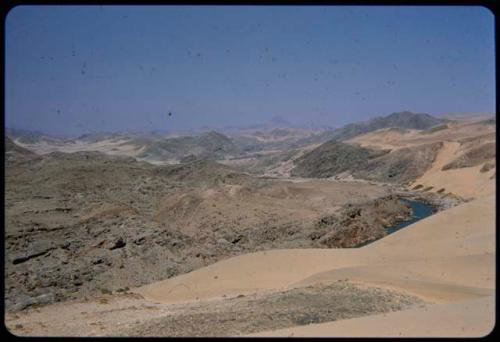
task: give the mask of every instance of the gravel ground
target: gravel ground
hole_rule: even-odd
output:
[[[413,305],[424,304],[419,298],[384,289],[357,286],[344,281],[340,281],[326,286],[312,286],[269,294],[260,298],[244,297],[228,299],[217,302],[194,305],[177,314],[153,319],[119,331],[112,332],[111,335],[128,336],[234,336],[262,331],[352,318],[379,313],[402,310]]]

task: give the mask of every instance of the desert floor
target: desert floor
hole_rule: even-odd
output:
[[[495,324],[494,306],[495,284],[495,195],[491,194],[438,213],[362,248],[342,249],[297,249],[264,251],[231,258],[174,278],[133,289],[129,293],[103,296],[95,300],[66,302],[28,310],[7,316],[6,325],[13,334],[24,336],[110,336],[127,335],[154,336],[191,335],[233,336],[251,334],[262,336],[462,336],[477,337],[487,335]]]

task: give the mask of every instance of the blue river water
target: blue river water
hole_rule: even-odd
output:
[[[402,199],[400,200],[407,204],[411,207],[413,217],[409,220],[398,222],[394,226],[386,228],[389,234],[393,233],[405,227],[433,214],[433,207],[425,203],[411,200]]]
[[[407,220],[398,222],[392,226],[386,228],[388,234],[393,233],[418,221],[433,214],[433,207],[427,204],[422,202],[404,199],[399,199],[403,202],[407,204],[411,207],[412,211],[412,217]],[[362,247],[379,239],[377,239],[366,241],[354,247],[357,248]]]

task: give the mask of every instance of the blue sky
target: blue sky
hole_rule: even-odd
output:
[[[495,112],[494,16],[483,7],[443,7],[255,6],[18,6],[10,11],[6,20],[6,127],[34,129],[57,134],[76,134],[99,131],[136,130],[179,130],[211,126],[250,124],[265,121],[275,115],[297,124],[313,122],[337,126],[401,110],[438,114],[456,112]]]

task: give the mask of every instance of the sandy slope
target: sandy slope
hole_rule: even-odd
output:
[[[445,142],[434,163],[432,168],[419,178],[412,183],[415,185],[420,184],[425,187],[432,186],[434,191],[444,188],[446,192],[451,192],[460,196],[467,198],[489,195],[495,193],[495,178],[491,176],[496,173],[496,168],[486,172],[480,172],[482,165],[470,167],[441,171],[442,167],[452,161],[460,155],[460,144],[457,142]]]
[[[481,337],[486,335],[493,329],[495,310],[493,296],[465,301],[438,305],[430,305],[424,308],[413,309],[385,314],[381,314],[364,317],[283,329],[258,333],[250,336],[282,336],[297,337],[304,336],[327,337],[421,337]]]
[[[345,141],[346,143],[357,144],[363,147],[383,149],[396,149],[406,147],[413,145],[413,144],[410,140],[418,137],[418,130],[410,129],[405,130],[404,132],[392,129],[385,128],[357,136],[356,136]]]
[[[461,334],[479,336],[488,333],[494,322],[491,308],[483,302],[493,303],[494,289],[494,258],[495,248],[494,201],[495,197],[490,195],[434,215],[385,238],[360,249],[316,250],[276,250],[245,255],[226,260],[184,275],[136,289],[138,293],[150,300],[167,303],[231,296],[249,292],[297,287],[346,279],[359,283],[395,289],[416,295],[430,302],[442,304],[431,305],[426,310],[376,317],[352,319],[349,324],[338,322],[297,328],[307,335],[335,334],[342,335],[360,334],[422,336],[441,334],[457,336]],[[442,317],[439,329],[418,329],[419,325],[410,323],[406,319],[415,319],[423,324],[430,319],[451,312],[450,316]],[[452,306],[441,306],[470,299],[466,309],[454,310]],[[464,314],[482,317],[480,326],[460,314],[463,310]],[[382,327],[391,327],[393,315],[397,322],[402,321],[397,330]],[[282,330],[272,334],[287,335],[291,330]],[[374,323],[373,327],[367,326],[365,320]],[[382,321],[391,323],[378,324]]]
[[[475,198],[479,196],[489,195],[495,192],[495,177],[491,178],[496,172],[495,168],[485,173],[480,172],[482,165],[477,166],[443,171],[438,171],[434,173],[429,173],[424,175],[413,183],[416,184],[421,184],[425,187],[432,186],[434,191],[444,188],[446,192],[451,192],[465,198]]]
[[[465,121],[463,122],[448,123],[446,129],[437,130],[434,132],[428,132],[409,129],[402,131],[391,129],[382,129],[354,137],[345,141],[346,143],[357,144],[364,147],[386,149],[395,149],[440,141],[456,141],[462,139],[493,133],[496,131],[496,125],[487,125],[476,122]]]
[[[358,136],[346,141],[347,143],[358,144],[365,147],[388,149],[396,150],[400,148],[413,146],[431,142],[442,141],[444,145],[437,157],[432,167],[412,183],[412,187],[419,184],[425,188],[432,187],[431,192],[441,190],[445,193],[450,193],[466,198],[476,198],[493,194],[495,190],[495,180],[496,168],[491,169],[487,172],[480,172],[482,165],[442,171],[442,167],[451,162],[465,152],[466,148],[459,143],[460,139],[479,137],[494,133],[497,125],[487,125],[471,121],[473,119],[447,124],[448,128],[425,134],[416,130],[407,130],[403,132],[391,129],[383,129]],[[494,136],[484,139],[484,141],[495,141]]]

